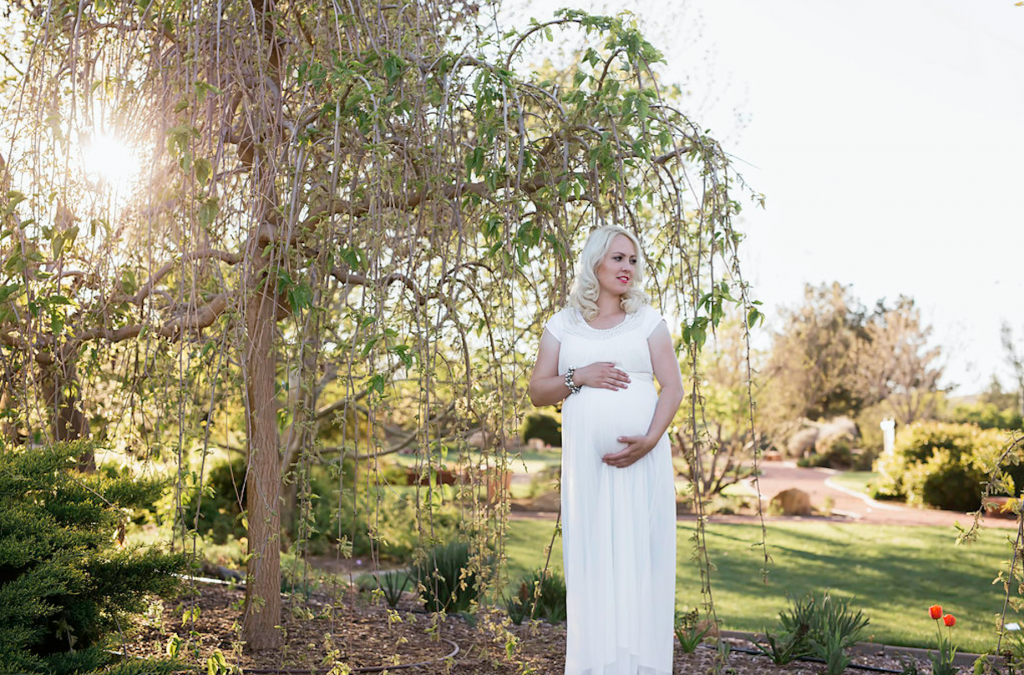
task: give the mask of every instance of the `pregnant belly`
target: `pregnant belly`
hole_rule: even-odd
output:
[[[657,403],[657,394],[653,381],[631,374],[631,382],[625,390],[612,390],[584,387],[579,394],[571,395],[563,406],[563,444],[571,451],[594,454],[601,456],[621,450],[626,446],[616,439],[620,436],[642,435],[647,432]]]

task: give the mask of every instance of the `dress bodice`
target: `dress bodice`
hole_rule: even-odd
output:
[[[549,333],[560,342],[558,370],[561,374],[571,367],[581,367],[595,362],[606,361],[629,373],[654,375],[647,340],[653,331],[663,320],[661,314],[652,307],[646,305],[637,311],[626,315],[625,319],[617,325],[606,329],[598,329],[587,324],[579,310],[573,307],[566,307],[554,315],[545,326]]]

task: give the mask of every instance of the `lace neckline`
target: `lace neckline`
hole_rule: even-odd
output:
[[[607,328],[598,328],[589,324],[583,316],[579,309],[574,307],[573,310],[576,314],[576,318],[592,330],[601,332],[613,330],[617,328],[628,321],[631,315],[629,313],[625,313],[621,321],[614,325]]]
[[[587,323],[578,308],[573,307],[569,313],[566,329],[569,333],[600,339],[606,339],[623,333],[633,329],[640,323],[642,310],[631,313],[627,313],[624,319],[616,325],[608,328],[595,328]]]

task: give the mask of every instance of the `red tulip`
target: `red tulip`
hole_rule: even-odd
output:
[[[956,621],[955,617],[951,614],[947,614],[942,617],[944,623],[947,627],[951,627],[955,625]]]
[[[941,618],[943,614],[942,607],[939,605],[934,605],[929,608],[929,614],[932,619],[937,619]]]

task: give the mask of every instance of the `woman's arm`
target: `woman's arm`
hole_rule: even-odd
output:
[[[534,368],[530,379],[528,391],[530,399],[534,406],[543,406],[556,404],[571,393],[565,383],[564,375],[559,375],[557,371],[560,342],[546,329],[542,335]]]
[[[631,465],[652,450],[670,425],[683,399],[684,391],[680,369],[667,327],[663,322],[651,333],[648,342],[654,373],[661,387],[655,410],[647,434],[642,436],[622,436],[617,440],[628,445],[622,451],[604,456],[602,461],[612,466],[623,468]]]
[[[528,394],[534,406],[554,405],[565,398],[571,393],[565,383],[565,373],[558,373],[558,362],[560,343],[549,331],[545,330],[542,336],[534,369],[530,380]],[[597,362],[575,369],[573,380],[577,386],[587,386],[612,390],[625,389],[630,381],[629,376],[610,362]]]

